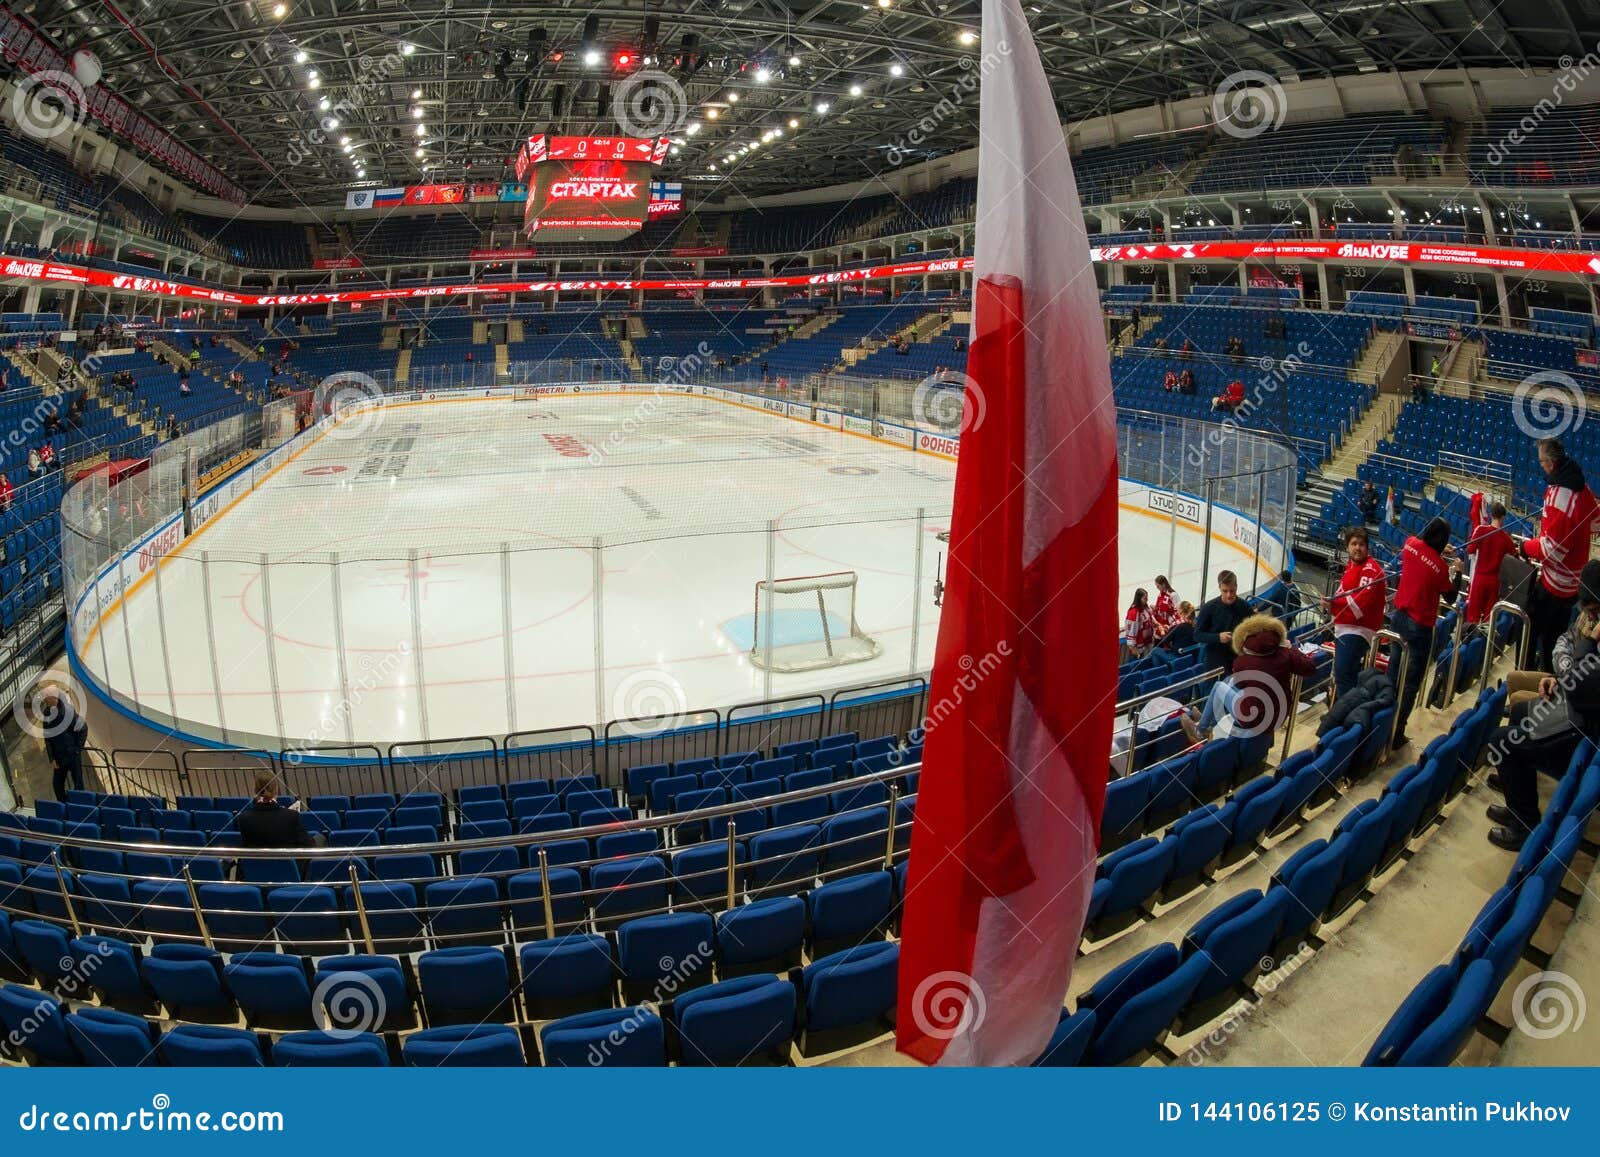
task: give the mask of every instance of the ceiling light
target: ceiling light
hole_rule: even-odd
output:
[[[600,52],[596,49],[590,48],[585,51],[582,59],[585,66],[590,67],[594,67],[598,65],[600,61]]]
[[[674,145],[669,148],[669,153],[674,156],[679,155],[681,150],[678,146]]]
[[[424,136],[427,130],[425,125],[421,124],[417,124],[415,127],[415,135],[420,136]]]
[[[791,118],[788,123],[789,129],[797,129],[800,123],[797,118]]]
[[[420,107],[413,107],[411,110],[411,117],[418,120],[422,118],[424,114],[424,110]]]
[[[294,60],[296,64],[305,64],[308,59],[308,53],[303,49],[296,52],[294,56]]]
[[[352,153],[352,146],[346,141],[341,147],[343,152],[347,154]]]
[[[331,107],[331,101],[325,97],[319,100],[318,105],[319,110],[326,111]]]
[[[892,0],[877,0],[878,7],[885,9],[889,8],[891,6]]]
[[[338,129],[341,123],[338,118],[330,117],[324,122],[324,126],[327,131],[333,131]]]
[[[726,98],[729,103],[737,103],[740,99],[739,93],[730,91]]]
[[[706,110],[706,115],[708,120],[715,120],[719,118],[720,114],[720,110],[714,107]]]
[[[319,78],[319,72],[315,69],[309,69],[307,73],[308,79],[314,80]]]
[[[715,162],[711,162],[708,166],[709,171],[716,171],[717,167]]]
[[[790,67],[799,67],[801,63],[801,58],[797,55],[790,55],[787,62]]]
[[[277,3],[272,10],[272,14],[275,19],[283,19],[287,13],[287,4]]]
[[[978,39],[978,35],[970,30],[964,30],[959,33],[958,38],[959,43],[965,46],[969,46],[976,43]]]
[[[850,86],[849,91],[849,95],[853,97],[860,97],[863,91],[861,86],[858,83]]]
[[[350,136],[346,135],[341,138],[340,143],[344,146],[349,146],[351,142]]]
[[[820,115],[824,115],[829,111],[830,105],[826,102],[818,102],[815,107],[815,111]]]
[[[415,156],[419,158],[423,157],[425,155],[424,148],[418,147],[415,151]]]
[[[690,121],[685,127],[685,134],[691,136],[696,135],[700,130],[701,126],[699,122]]]
[[[771,78],[771,73],[767,68],[761,67],[756,70],[755,75],[755,79],[757,83],[768,83]]]
[[[308,87],[314,90],[320,88],[321,84],[320,76],[312,75],[308,80]]]
[[[903,66],[898,63],[895,63],[890,66],[889,71],[891,76],[898,77],[902,76],[904,72]]]
[[[409,42],[401,42],[400,47],[400,51],[402,55],[409,56],[415,52],[415,45]]]

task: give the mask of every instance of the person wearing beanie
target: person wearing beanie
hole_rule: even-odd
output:
[[[1508,727],[1501,728],[1490,745],[1490,762],[1499,762],[1498,772],[1489,776],[1489,786],[1502,794],[1506,803],[1489,807],[1487,816],[1497,825],[1489,831],[1488,841],[1509,851],[1518,851],[1541,817],[1538,788],[1540,771],[1557,778],[1567,773],[1574,753],[1583,740],[1600,741],[1600,586],[1600,560],[1590,560],[1580,572],[1576,596],[1581,608],[1578,627],[1570,633],[1570,664],[1562,674],[1540,676],[1534,698],[1521,698],[1510,710]]]
[[[1396,750],[1409,743],[1406,727],[1431,656],[1432,639],[1441,602],[1454,600],[1461,584],[1462,566],[1449,542],[1450,524],[1442,518],[1434,517],[1419,534],[1408,539],[1401,552],[1401,571],[1389,624],[1402,641],[1389,645],[1389,671],[1398,676],[1402,655],[1406,656],[1405,683],[1400,688],[1393,746]]]

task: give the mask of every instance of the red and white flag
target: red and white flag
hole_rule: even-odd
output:
[[[932,676],[927,736],[911,850],[899,975],[898,1048],[925,1063],[1007,1065],[1030,1063],[1043,1051],[1062,1007],[1091,894],[1109,758],[1117,667],[1117,441],[1108,354],[1083,218],[1063,131],[1019,0],[984,0],[974,315],[944,601]]]

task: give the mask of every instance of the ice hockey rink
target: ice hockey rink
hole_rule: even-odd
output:
[[[947,544],[954,460],[710,396],[588,392],[569,396],[422,400],[360,410],[315,433],[256,488],[197,528],[108,611],[78,649],[81,666],[126,705],[198,736],[250,746],[407,742],[519,732],[760,702],[926,673],[932,661],[939,614],[933,595]],[[867,662],[789,673],[764,671],[750,656],[760,579],[853,572],[855,618],[879,652]],[[1170,574],[1181,597],[1197,597],[1206,531],[1169,516],[1144,486],[1123,485],[1120,606],[1158,573]],[[1245,542],[1212,526],[1209,571],[1238,570],[1246,588],[1272,579]],[[822,617],[802,598],[773,617],[777,642],[820,642]],[[829,631],[838,632],[850,612],[829,595]]]

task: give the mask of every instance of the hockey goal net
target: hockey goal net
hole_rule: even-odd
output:
[[[808,671],[870,660],[881,654],[881,646],[861,629],[856,616],[857,573],[851,571],[758,581],[755,587],[754,627],[751,661],[757,668],[779,672]]]

